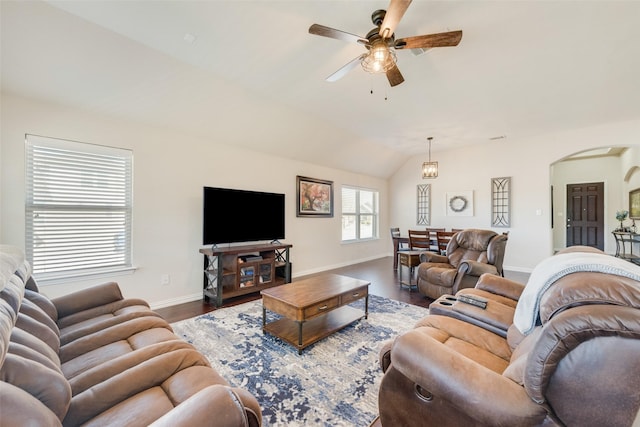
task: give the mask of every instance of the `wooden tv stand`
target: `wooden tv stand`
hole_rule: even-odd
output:
[[[290,271],[289,250],[293,245],[277,243],[271,244],[267,243],[250,245],[202,249],[198,251],[204,255],[204,267],[203,298],[208,302],[212,300],[219,307],[224,299],[261,291],[261,290],[291,282]],[[281,275],[276,274],[278,266],[283,271]]]

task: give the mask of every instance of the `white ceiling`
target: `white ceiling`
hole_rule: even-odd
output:
[[[260,139],[243,137],[228,142],[271,153],[287,153],[290,157],[383,177],[389,176],[412,155],[426,152],[426,136],[434,136],[433,151],[486,143],[492,138],[504,135],[513,142],[536,135],[640,117],[640,1],[414,1],[396,29],[396,38],[461,29],[464,35],[458,47],[432,49],[417,57],[410,51],[398,51],[398,64],[406,82],[391,89],[382,75],[368,75],[359,67],[337,83],[324,82],[326,77],[364,51],[362,46],[307,34],[308,26],[317,23],[363,36],[372,28],[371,12],[388,7],[387,0],[195,1],[50,1],[46,3],[2,0],[2,92],[18,94],[212,137],[228,111],[246,115],[248,126],[264,126],[278,114],[288,114],[294,122],[303,122],[307,133],[317,132],[322,138],[287,138],[287,124],[280,129],[271,125]],[[341,163],[337,155],[309,157],[310,152],[344,150],[351,142],[359,153],[384,155],[385,162],[364,156]],[[185,40],[186,33],[196,37],[192,44]]]

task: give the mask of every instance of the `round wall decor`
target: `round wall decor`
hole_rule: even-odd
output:
[[[466,198],[462,196],[453,196],[449,201],[449,205],[450,209],[454,212],[461,212],[465,210],[468,204],[468,202]]]

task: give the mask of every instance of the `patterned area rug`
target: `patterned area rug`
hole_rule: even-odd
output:
[[[206,355],[212,366],[233,385],[247,389],[258,399],[263,411],[263,426],[367,426],[377,417],[377,397],[382,374],[378,361],[379,350],[386,341],[409,329],[428,313],[427,309],[372,295],[369,299],[369,318],[361,320],[303,350],[302,355],[291,345],[262,331],[262,304],[260,300],[214,311],[208,314],[172,324],[175,332]],[[363,310],[363,300],[355,302],[352,306]],[[275,315],[268,313],[268,321],[274,320]]]

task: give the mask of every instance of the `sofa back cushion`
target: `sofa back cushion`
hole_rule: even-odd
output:
[[[597,272],[576,272],[565,276],[560,279],[543,294],[540,299],[540,319],[543,324],[559,313],[569,308],[581,305],[608,304],[631,307],[640,308],[640,282],[630,278]]]
[[[26,391],[30,395],[41,402],[53,412],[59,420],[62,420],[66,414],[71,401],[71,388],[68,382],[64,377],[61,372],[46,366],[38,361],[31,359],[9,352],[6,356],[0,371],[0,380]]]
[[[467,229],[456,233],[447,246],[447,255],[450,264],[457,268],[461,261],[468,260],[479,261],[477,262],[488,263],[487,249],[492,238],[498,234],[490,230]]]
[[[37,425],[57,425],[63,420],[71,401],[71,387],[62,373],[58,356],[59,342],[59,331],[53,319],[39,306],[24,298],[26,283],[30,276],[30,267],[21,252],[10,247],[2,246],[0,252],[0,398],[2,402],[11,402],[11,408],[2,407],[2,418],[11,420],[17,417],[27,423],[29,419],[27,408],[34,408],[38,414],[38,419],[45,422]]]

